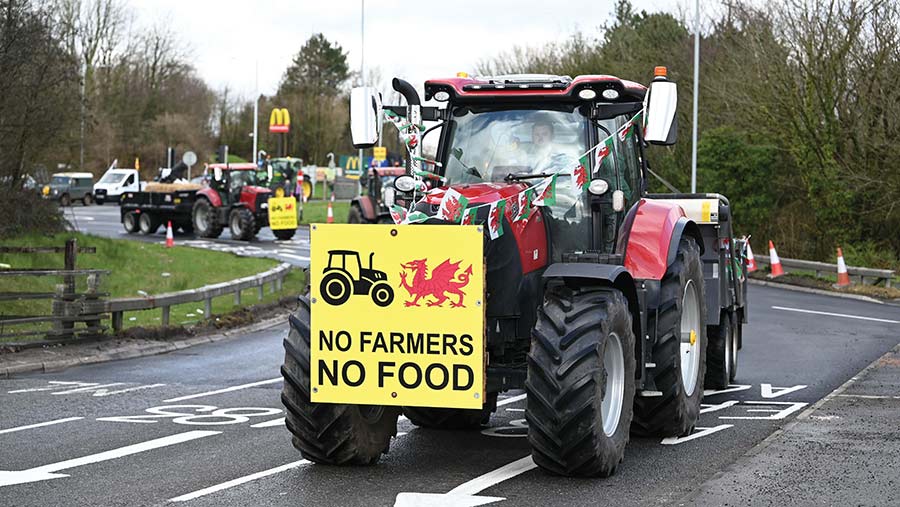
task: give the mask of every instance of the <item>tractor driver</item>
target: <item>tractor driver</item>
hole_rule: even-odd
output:
[[[529,155],[532,162],[532,174],[551,173],[567,169],[574,165],[575,161],[569,155],[559,152],[554,142],[554,124],[548,119],[539,119],[532,126],[532,153]]]

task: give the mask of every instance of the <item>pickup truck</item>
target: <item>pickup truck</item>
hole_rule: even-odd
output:
[[[114,168],[108,170],[98,182],[94,186],[94,200],[99,206],[107,202],[118,203],[122,195],[127,192],[139,192],[143,190],[145,183],[140,182],[138,170],[123,168],[125,169]]]

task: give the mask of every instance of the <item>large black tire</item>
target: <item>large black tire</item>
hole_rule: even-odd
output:
[[[355,205],[351,205],[349,210],[347,224],[357,224],[368,223],[368,221],[364,219],[360,208]]]
[[[403,413],[412,423],[419,427],[446,430],[460,430],[479,429],[483,426],[488,424],[492,413],[496,410],[497,398],[497,393],[489,393],[482,409],[478,410],[420,407],[403,407]]]
[[[150,213],[145,212],[140,214],[138,222],[139,222],[140,233],[147,235],[155,234],[160,226],[160,222],[158,218],[154,215]]]
[[[248,208],[239,207],[232,210],[229,216],[229,227],[232,239],[246,241],[250,241],[255,235],[255,218]]]
[[[290,332],[284,341],[285,361],[281,369],[285,381],[281,397],[286,410],[286,426],[293,436],[292,443],[306,459],[319,463],[334,465],[364,465],[373,464],[388,450],[391,437],[396,435],[397,421],[400,411],[400,407],[347,405],[339,404],[319,404],[310,402],[310,309],[308,296],[301,296],[298,310],[290,317]]]
[[[719,326],[711,326],[707,327],[708,339],[707,366],[704,387],[711,389],[725,389],[736,377],[738,340],[735,325],[736,320],[732,312],[722,312]]]
[[[207,199],[203,198],[198,198],[194,204],[192,210],[192,222],[195,230],[199,236],[209,238],[216,238],[220,236],[224,226],[218,222],[215,209]]]
[[[619,290],[595,287],[574,289],[560,284],[554,284],[548,287],[533,330],[526,383],[528,436],[534,462],[545,471],[559,475],[589,477],[612,475],[623,458],[629,436],[635,387],[635,338],[626,299]],[[613,409],[603,408],[603,401],[608,399]],[[607,388],[607,379],[612,380],[616,387]],[[607,367],[612,358],[621,363]]]
[[[82,200],[83,207],[84,206],[89,206],[93,203],[93,198],[91,194],[85,194],[85,195]]]
[[[60,198],[59,202],[62,207],[67,207],[71,205],[71,200],[69,194],[63,194]]]
[[[123,226],[126,232],[130,234],[138,233],[139,229],[138,221],[139,215],[133,211],[126,213],[122,220]]]
[[[648,315],[648,330],[656,329],[657,335],[652,353],[653,368],[648,368],[648,375],[652,377],[659,394],[646,392],[636,398],[632,431],[637,435],[666,437],[686,435],[690,433],[698,421],[706,366],[707,341],[705,319],[706,314],[704,282],[699,247],[693,238],[687,237],[680,240],[676,259],[668,268],[661,282],[658,308],[650,308]],[[689,343],[690,333],[682,334],[682,318],[686,289],[689,284],[693,285],[696,298],[693,304],[699,313],[699,323],[694,331],[694,341],[699,344],[695,352],[697,359],[693,390],[688,389],[682,377],[681,345],[683,340]]]
[[[292,239],[296,232],[296,229],[283,229],[281,230],[274,230],[272,231],[275,237],[279,240],[286,241]]]

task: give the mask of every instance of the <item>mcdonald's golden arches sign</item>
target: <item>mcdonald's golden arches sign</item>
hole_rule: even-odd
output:
[[[285,108],[274,108],[270,114],[269,131],[275,133],[287,133],[290,128],[290,116],[289,111]]]

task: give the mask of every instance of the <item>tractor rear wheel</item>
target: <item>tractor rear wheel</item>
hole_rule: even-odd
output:
[[[286,426],[293,436],[292,442],[305,458],[318,463],[334,465],[367,465],[376,463],[382,454],[388,451],[391,437],[396,435],[400,407],[314,403],[310,401],[311,370],[310,365],[310,309],[308,296],[301,296],[298,310],[290,317],[290,333],[284,341],[285,361],[281,369],[285,381],[281,397],[286,410]]]
[[[249,241],[254,237],[255,225],[255,218],[248,208],[239,207],[232,210],[229,217],[229,227],[232,239],[245,241]]]
[[[648,312],[648,329],[657,329],[657,335],[652,354],[653,367],[647,371],[659,392],[646,391],[635,399],[634,423],[631,430],[638,435],[669,437],[690,434],[699,417],[706,366],[707,341],[705,319],[705,293],[699,247],[693,238],[685,237],[680,240],[676,259],[667,270],[661,282],[658,307]]]
[[[351,205],[349,210],[347,224],[357,224],[368,223],[368,221],[364,219],[360,208],[355,205]]]
[[[604,477],[612,475],[623,458],[629,436],[635,387],[635,338],[632,326],[632,318],[624,295],[616,289],[601,287],[571,288],[561,284],[549,285],[532,334],[526,382],[528,435],[534,461],[544,471],[565,476]]]
[[[707,327],[708,337],[707,368],[704,386],[711,389],[725,389],[734,379],[736,374],[738,341],[736,329],[736,318],[732,312],[723,312],[718,326],[711,326]]]
[[[216,215],[216,210],[206,198],[198,198],[194,204],[192,210],[192,222],[195,230],[199,236],[209,238],[216,238],[220,236],[223,229],[222,224],[218,223]]]
[[[455,430],[478,429],[489,423],[492,412],[496,410],[497,398],[497,393],[489,393],[482,409],[478,410],[420,407],[403,407],[403,413],[414,425],[425,428],[448,430]]]
[[[133,211],[126,213],[122,220],[123,226],[126,232],[130,234],[138,233],[139,229],[138,221],[139,219],[139,215]]]

